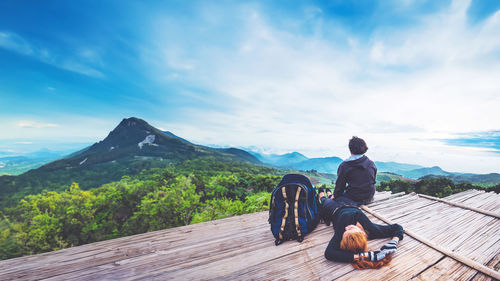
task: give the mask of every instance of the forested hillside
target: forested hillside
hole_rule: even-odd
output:
[[[43,190],[62,191],[73,182],[78,182],[83,190],[97,187],[103,184],[119,180],[126,175],[131,176],[136,175],[142,171],[154,168],[165,168],[188,160],[199,159],[217,159],[213,162],[241,161],[250,163],[259,164],[259,160],[247,152],[236,148],[216,149],[191,143],[169,132],[166,133],[150,125],[142,119],[132,117],[123,119],[108,135],[105,139],[68,156],[49,163],[41,167],[27,172],[18,176],[0,176],[0,209],[4,207],[11,207],[23,197],[30,194],[38,194]]]
[[[451,179],[443,177],[432,177],[415,181],[395,180],[382,182],[377,188],[378,191],[390,191],[393,193],[403,192],[408,193],[414,192],[438,197],[444,197],[456,193],[471,189],[490,191],[500,193],[500,184],[493,186],[485,187],[468,183],[454,183]]]

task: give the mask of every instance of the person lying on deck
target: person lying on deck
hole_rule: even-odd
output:
[[[385,225],[380,225],[372,223],[364,213],[355,205],[351,205],[345,200],[332,199],[325,197],[325,191],[320,189],[319,197],[325,211],[325,215],[333,222],[334,234],[325,251],[325,258],[332,261],[347,262],[351,263],[356,269],[379,268],[389,263],[392,259],[392,255],[396,252],[399,241],[403,239],[403,228],[399,224]],[[368,251],[367,246],[367,240],[382,238],[388,238],[389,237],[393,238],[378,251]],[[326,189],[326,195],[329,196],[330,191]]]
[[[334,197],[346,196],[351,200],[356,202],[357,205],[368,204],[372,201],[375,191],[376,175],[377,169],[373,161],[370,160],[365,154],[368,149],[366,142],[363,139],[353,136],[350,140],[348,144],[351,156],[340,164],[337,171],[337,178],[334,191]]]

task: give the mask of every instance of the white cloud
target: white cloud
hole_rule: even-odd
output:
[[[12,33],[4,32],[0,32],[0,47],[20,53],[26,55],[31,55],[35,52],[34,51],[28,42],[25,41],[22,37]]]
[[[377,63],[384,65],[403,65],[413,67],[424,66],[458,66],[462,67],[468,64],[482,63],[497,51],[500,46],[500,10],[484,21],[474,25],[467,25],[467,9],[470,1],[454,1],[450,8],[439,14],[434,14],[424,17],[421,24],[410,28],[393,31],[381,32],[373,40],[373,46],[371,50],[371,58]]]
[[[306,19],[313,19],[321,15],[323,12],[321,8],[312,6],[311,6],[304,8],[304,12]]]
[[[0,34],[0,47],[20,54],[32,57],[42,62],[59,68],[89,76],[99,78],[104,78],[105,76],[102,72],[93,67],[88,64],[88,61],[97,61],[97,55],[92,50],[86,49],[82,50],[78,55],[82,58],[76,56],[70,57],[60,57],[43,47],[40,47],[33,43],[29,42],[21,36],[12,32],[1,31]]]
[[[195,47],[184,45],[170,34],[152,34],[160,46],[160,53],[169,55],[162,58],[168,67],[155,70],[159,73],[168,72],[170,68],[185,70],[178,80],[188,85],[196,85],[214,94],[215,103],[224,104],[224,110],[215,109],[200,111],[198,107],[184,110],[186,121],[177,125],[180,135],[204,143],[222,143],[239,146],[262,146],[279,151],[296,150],[318,156],[328,154],[341,155],[346,153],[345,145],[350,136],[357,135],[371,139],[382,152],[400,151],[393,160],[421,163],[433,162],[457,170],[472,169],[468,163],[456,164],[456,158],[448,160],[440,154],[444,151],[488,163],[490,170],[500,166],[498,155],[484,153],[478,159],[477,152],[466,151],[462,148],[452,148],[430,140],[461,132],[497,130],[500,118],[497,112],[500,105],[500,83],[497,76],[500,71],[500,11],[475,25],[468,25],[466,15],[469,1],[454,1],[449,8],[421,19],[416,26],[376,30],[368,40],[321,19],[311,19],[310,25],[321,25],[322,34],[308,35],[276,27],[258,8],[245,6],[233,13],[243,20],[233,23],[238,26],[238,34],[233,35],[232,48],[206,44]],[[372,150],[376,156],[388,160],[383,154]],[[311,8],[308,15],[318,15],[317,11]],[[198,36],[194,28],[192,36]]]
[[[48,128],[59,127],[59,125],[58,124],[50,123],[42,123],[31,121],[21,121],[17,123],[18,126],[24,128]]]
[[[90,116],[86,116],[63,114],[59,114],[49,119],[40,119],[40,117],[27,116],[3,116],[0,114],[2,120],[0,134],[0,141],[8,141],[9,143],[30,141],[35,145],[41,145],[42,141],[54,143],[86,143],[98,141],[104,139],[110,131],[116,127],[122,119],[121,117],[114,118],[99,118]]]
[[[59,67],[64,68],[63,69],[94,77],[99,78],[103,78],[105,77],[103,73],[89,66],[70,60],[62,62],[59,66]]]
[[[19,142],[15,142],[15,144],[23,144],[28,145],[33,144],[33,142],[27,141],[17,141]]]

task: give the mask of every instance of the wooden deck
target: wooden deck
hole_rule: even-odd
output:
[[[0,262],[0,280],[207,280],[211,279],[224,280],[334,280],[494,280],[489,277],[435,250],[408,236],[400,243],[398,252],[389,266],[376,270],[355,270],[350,264],[330,262],[324,258],[324,251],[333,234],[333,228],[321,224],[301,243],[292,240],[276,247],[267,222],[268,212],[262,212],[143,234],[75,247],[54,252],[12,259]],[[380,193],[370,207],[375,212],[432,241],[441,246],[498,271],[500,267],[500,220],[496,217],[411,194],[388,198],[388,193]],[[498,213],[500,209],[500,195],[472,190],[450,196],[444,199],[457,203]],[[371,240],[368,246],[373,249],[379,249],[387,240]],[[384,223],[374,217],[368,215],[375,223]]]

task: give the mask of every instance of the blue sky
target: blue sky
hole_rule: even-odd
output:
[[[369,156],[376,160],[405,162],[431,166],[438,165],[447,170],[469,172],[500,172],[500,160],[498,132],[500,99],[500,1],[146,1],[31,1],[7,0],[0,2],[0,149],[14,153],[33,151],[43,147],[54,149],[80,146],[103,139],[124,117],[136,116],[196,143],[221,146],[254,147],[259,151],[276,153],[299,151],[310,157],[334,155],[347,158],[346,142],[353,134],[365,138],[370,146]]]

